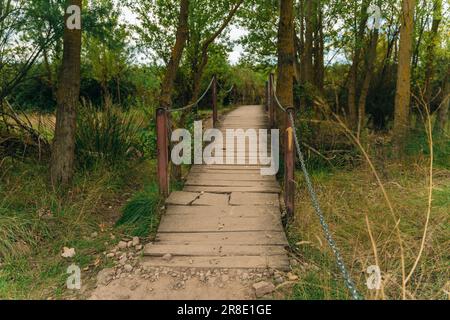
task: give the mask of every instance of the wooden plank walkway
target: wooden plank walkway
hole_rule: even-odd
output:
[[[286,270],[290,267],[286,250],[287,242],[281,221],[280,198],[280,187],[274,176],[261,176],[260,171],[261,165],[246,165],[197,165],[192,168],[182,192],[173,192],[167,200],[167,210],[162,218],[155,243],[146,246],[144,253],[144,264],[148,266],[161,267],[206,268],[241,268],[246,269],[267,268]],[[268,127],[268,120],[262,106],[242,106],[227,115],[224,119],[220,129],[259,129]],[[248,149],[244,159],[251,159]]]

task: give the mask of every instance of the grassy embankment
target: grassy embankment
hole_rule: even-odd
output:
[[[446,135],[433,139],[433,152],[431,153],[427,133],[416,132],[408,143],[406,155],[400,158],[391,152],[390,137],[379,135],[364,136],[360,148],[354,143],[345,142],[340,126],[333,124],[326,129],[330,136],[321,139],[327,147],[315,149],[304,146],[307,153],[312,177],[324,214],[348,268],[360,292],[367,299],[448,299],[450,288],[449,254],[450,250],[449,216],[450,210],[450,138]],[[295,220],[288,228],[289,239],[300,263],[294,270],[300,279],[280,292],[289,299],[347,299],[351,298],[336,264],[335,258],[324,237],[319,221],[312,206],[302,173],[299,169],[296,174],[297,187]],[[366,283],[368,277],[367,268],[372,265],[380,266],[382,274],[382,287],[378,291],[368,290]],[[404,282],[402,275],[402,262],[404,266]],[[433,154],[433,166],[429,164]],[[330,149],[330,140],[333,145]]]

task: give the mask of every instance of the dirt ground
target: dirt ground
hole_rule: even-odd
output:
[[[207,268],[194,268],[156,267],[149,264],[148,259],[142,255],[143,245],[135,238],[135,244],[131,239],[125,248],[125,241],[121,242],[122,246],[118,245],[107,254],[107,258],[113,261],[114,266],[100,271],[96,277],[85,283],[82,293],[83,294],[75,299],[103,300],[236,300],[271,299],[275,297],[278,288],[283,287],[295,276],[291,273],[285,273],[271,269],[243,269]]]
[[[142,276],[133,274],[123,278],[117,279],[105,284],[99,284],[90,297],[89,300],[232,300],[248,300],[255,299],[255,295],[254,291],[249,284],[245,285],[239,280],[234,279],[222,283],[221,277],[212,277],[205,281],[201,281],[198,277],[191,278],[187,280],[180,286],[178,278],[168,274],[163,274],[156,280],[143,278]]]

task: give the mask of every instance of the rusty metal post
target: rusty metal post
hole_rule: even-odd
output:
[[[217,79],[216,75],[213,76],[212,93],[212,99],[213,117],[213,127],[216,128],[217,128],[218,117],[217,102]]]
[[[159,187],[160,194],[165,197],[169,196],[169,185],[168,166],[169,162],[168,155],[168,127],[167,114],[165,108],[158,108],[156,114],[156,119],[157,147],[157,171]]]
[[[274,75],[272,72],[269,77],[269,90],[270,94],[269,95],[269,124],[270,128],[274,128],[275,126],[275,114],[274,95]]]
[[[294,115],[294,109],[291,107],[287,109],[285,117],[286,128],[285,135],[285,146],[284,150],[285,158],[284,156],[285,172],[284,178],[285,186],[285,204],[286,206],[288,219],[292,218],[294,215],[295,206],[294,208],[295,200],[295,146],[293,125],[290,119],[290,114]]]

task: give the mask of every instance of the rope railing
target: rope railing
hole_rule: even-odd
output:
[[[225,88],[221,85],[220,84],[219,82],[218,84],[219,88],[222,90],[224,90],[224,93],[227,95],[227,94],[232,93],[230,92],[234,89],[234,85],[235,84],[231,85],[230,89],[226,90],[223,89]]]
[[[337,265],[343,277],[347,287],[351,293],[354,300],[361,300],[362,298],[357,289],[346,267],[336,243],[331,233],[320,205],[317,194],[315,190],[306,166],[305,158],[300,147],[300,144],[295,123],[293,108],[291,107],[284,107],[279,100],[273,82],[273,76],[270,77],[268,88],[269,91],[267,97],[269,99],[268,104],[269,113],[272,117],[273,111],[273,104],[271,101],[275,102],[277,107],[283,112],[287,114],[286,133],[287,137],[286,141],[293,139],[298,157],[312,203],[315,212],[318,217],[326,239],[335,257]],[[285,187],[292,185],[292,181],[288,180],[294,177],[293,168],[285,165],[285,171],[292,171],[285,173]],[[293,202],[287,205],[293,213],[294,210]],[[285,148],[285,152],[288,153],[290,147],[288,144]],[[292,188],[284,191],[294,193]],[[284,160],[289,160],[289,155],[287,155]],[[294,194],[289,196],[294,196]]]
[[[165,197],[169,195],[169,179],[168,175],[169,167],[169,138],[172,126],[169,114],[185,111],[193,108],[198,107],[199,103],[204,99],[209,91],[212,90],[211,99],[212,97],[213,127],[217,129],[218,118],[217,87],[221,85],[217,81],[217,77],[213,76],[206,89],[200,97],[195,102],[180,108],[172,109],[168,109],[161,107],[157,109],[156,114],[157,151],[157,166],[158,182],[160,194]]]
[[[283,106],[280,102],[276,93],[276,90],[274,85],[273,90],[273,95],[274,99],[277,104],[277,107],[281,109],[282,111],[286,113],[287,111],[287,109],[283,107]]]
[[[169,109],[168,112],[171,113],[179,112],[187,110],[194,107],[197,107],[199,103],[203,100],[206,95],[211,88],[215,79],[213,76],[207,88],[201,96],[195,102],[180,108],[174,109]]]

